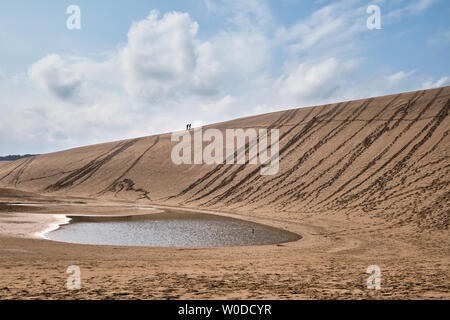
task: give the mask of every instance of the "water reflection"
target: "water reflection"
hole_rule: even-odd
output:
[[[111,218],[74,217],[71,223],[47,234],[48,239],[65,242],[83,244],[129,246],[187,247],[210,247],[239,246],[272,244],[298,240],[300,236],[280,229],[241,220],[221,216],[199,213],[189,213],[171,210],[165,212],[154,214],[145,217]]]

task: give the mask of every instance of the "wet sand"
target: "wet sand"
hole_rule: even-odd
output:
[[[40,239],[45,238],[45,234],[60,227],[62,225],[69,223],[70,220],[65,215],[49,214],[40,214],[18,213],[12,213],[6,214],[4,213],[0,215],[0,235],[5,236],[23,238],[31,238]]]

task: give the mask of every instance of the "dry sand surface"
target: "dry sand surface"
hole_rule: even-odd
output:
[[[285,299],[414,298],[450,298],[449,175],[449,127],[450,87],[285,111],[234,120],[209,126],[222,130],[230,128],[280,128],[280,172],[272,177],[259,175],[259,165],[173,165],[170,155],[173,145],[168,134],[90,146],[23,159],[0,166],[0,298],[13,299],[22,298],[145,299],[266,298]],[[275,245],[222,248],[149,248],[76,245],[40,239],[39,234],[63,220],[65,214],[86,215],[118,215],[150,214],[163,207],[180,208],[226,215],[285,229],[302,235],[302,240]],[[68,265],[79,265],[82,272],[82,290],[70,292],[65,288]],[[381,291],[368,290],[366,268],[371,265],[379,265],[382,274]],[[15,206],[11,203],[29,204],[25,206]]]
[[[0,161],[0,167],[9,163],[11,161]]]

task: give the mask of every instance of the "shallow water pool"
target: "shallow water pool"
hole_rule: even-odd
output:
[[[260,245],[281,243],[301,239],[299,235],[279,229],[246,221],[215,215],[199,213],[190,213],[174,211],[167,211],[163,213],[152,214],[145,217],[112,218],[72,217],[72,221],[58,229],[47,234],[46,237],[51,240],[81,244],[127,246],[178,247],[214,247]]]

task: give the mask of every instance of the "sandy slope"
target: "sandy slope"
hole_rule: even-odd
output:
[[[169,155],[173,147],[169,134],[91,146],[20,160],[0,166],[0,187],[23,190],[20,195],[4,188],[0,193],[2,201],[84,201],[90,203],[119,201],[195,208],[237,214],[244,218],[288,228],[305,236],[301,241],[280,246],[198,250],[145,248],[101,248],[4,237],[0,246],[3,258],[0,263],[0,297],[37,297],[47,292],[50,297],[70,297],[64,288],[64,266],[74,261],[87,268],[88,278],[85,289],[77,295],[84,297],[164,297],[240,297],[313,298],[336,297],[449,297],[449,218],[449,127],[450,87],[280,112],[229,121],[211,126],[222,130],[230,128],[280,128],[280,172],[274,176],[260,176],[258,165],[174,165]],[[365,290],[365,269],[371,264],[378,264],[384,273],[383,289],[376,293]],[[115,291],[125,291],[125,295],[113,296]],[[92,214],[102,210],[92,207]]]
[[[9,163],[11,161],[0,161],[0,167]]]

